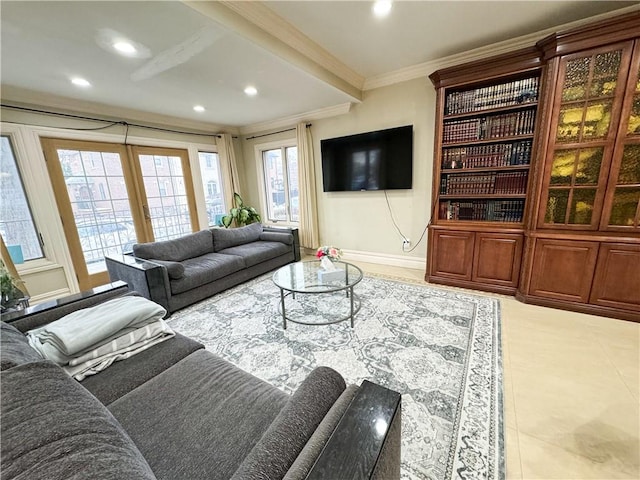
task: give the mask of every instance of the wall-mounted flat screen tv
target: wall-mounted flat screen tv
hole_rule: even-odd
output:
[[[413,125],[394,128],[330,139],[321,140],[321,148],[323,175],[323,188],[325,192],[342,191],[358,191],[404,189],[412,189],[413,139]]]

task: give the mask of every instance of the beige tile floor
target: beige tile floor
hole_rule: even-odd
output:
[[[501,303],[504,379],[506,452],[506,479],[640,479],[640,399],[639,395],[640,363],[640,324],[607,318],[523,304],[510,297],[498,296]],[[419,270],[355,262],[366,272],[396,276],[423,282],[425,271]]]

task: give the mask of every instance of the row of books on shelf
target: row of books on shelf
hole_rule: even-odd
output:
[[[466,141],[480,140],[532,134],[534,129],[535,119],[535,110],[531,109],[526,109],[504,114],[469,119],[449,121],[443,125],[443,143],[456,143]]]
[[[489,86],[461,92],[452,92],[447,95],[446,100],[445,114],[449,115],[466,113],[485,109],[507,107],[532,102],[536,102],[538,98],[539,82],[538,76],[530,78],[517,80],[497,85],[493,85]]]
[[[518,171],[514,172],[493,172],[477,174],[459,174],[443,175],[441,179],[440,194],[446,195],[461,194],[522,194],[526,193],[527,182],[528,178],[528,171]]]
[[[530,164],[531,151],[532,147],[532,140],[525,140],[516,142],[497,144],[478,145],[474,146],[451,148],[443,149],[442,156],[442,169],[474,168],[522,165],[526,165]]]
[[[506,222],[522,222],[524,207],[524,200],[474,200],[472,201],[441,201],[439,205],[439,218],[445,220],[466,220],[483,221]]]

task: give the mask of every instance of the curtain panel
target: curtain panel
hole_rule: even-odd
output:
[[[307,248],[314,249],[319,246],[319,239],[317,213],[316,180],[313,147],[310,130],[305,123],[301,123],[296,126],[296,130],[298,157],[298,166],[300,197],[299,228],[299,236],[301,246]]]
[[[220,160],[221,168],[225,184],[224,192],[225,202],[228,212],[233,206],[233,196],[234,192],[242,196],[242,192],[240,190],[240,186],[238,170],[233,140],[231,135],[226,133],[221,135],[217,140],[218,152]]]

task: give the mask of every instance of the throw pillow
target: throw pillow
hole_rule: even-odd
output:
[[[168,274],[169,278],[175,280],[180,279],[184,277],[185,270],[184,265],[178,262],[163,260],[154,259],[150,259],[152,262],[160,264],[166,267]]]
[[[291,233],[279,232],[262,232],[260,235],[260,240],[265,241],[276,242],[280,242],[289,245],[293,244],[293,236]]]
[[[217,252],[232,247],[258,241],[263,231],[263,225],[260,223],[255,223],[243,227],[228,229],[219,228],[211,229],[213,235],[214,251]]]

